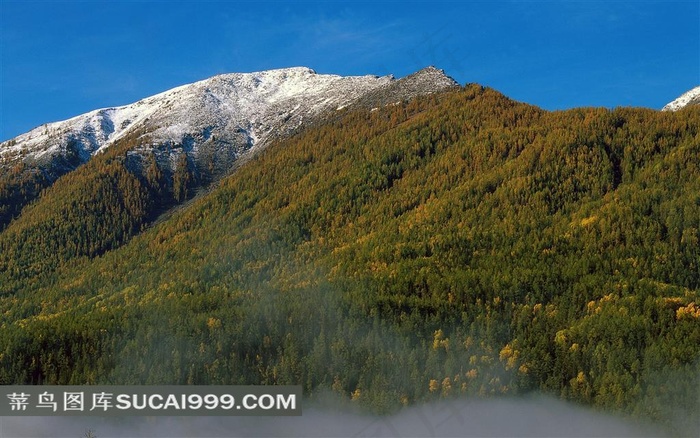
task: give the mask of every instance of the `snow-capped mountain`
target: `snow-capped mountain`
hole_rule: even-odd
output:
[[[673,101],[664,106],[662,110],[665,111],[676,111],[683,108],[687,106],[696,105],[700,105],[700,85],[688,91]]]
[[[197,189],[217,180],[231,171],[244,157],[261,150],[273,140],[288,136],[327,117],[348,106],[370,109],[458,86],[456,82],[432,66],[398,80],[391,76],[362,76],[346,77],[317,73],[305,66],[259,72],[226,74],[172,89],[129,105],[96,110],[64,121],[45,124],[0,145],[0,230],[20,214],[23,208],[61,177],[104,152],[105,161],[116,159],[132,174],[159,187],[159,205],[164,208],[186,199]]]
[[[319,74],[304,66],[260,72],[225,74],[191,84],[178,87],[125,106],[97,110],[63,121],[43,125],[0,145],[0,166],[6,167],[19,160],[47,165],[55,158],[70,155],[81,162],[106,149],[129,134],[138,133],[139,138],[148,140],[141,142],[140,149],[176,148],[180,146],[196,160],[199,148],[208,143],[216,143],[217,159],[233,158],[248,149],[263,145],[270,139],[288,134],[326,112],[340,109],[374,93],[387,92],[394,101],[434,92],[458,85],[438,69],[430,67],[398,81],[391,76],[367,76],[345,77],[335,75]]]

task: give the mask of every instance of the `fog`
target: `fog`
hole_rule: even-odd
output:
[[[83,438],[89,429],[98,438],[118,437],[123,438],[155,437],[164,438],[191,437],[453,437],[649,437],[668,436],[662,429],[648,424],[643,424],[593,411],[579,406],[543,396],[530,396],[521,398],[479,399],[459,400],[409,407],[391,416],[373,416],[344,410],[302,405],[303,415],[299,417],[89,417],[0,417],[0,438]]]

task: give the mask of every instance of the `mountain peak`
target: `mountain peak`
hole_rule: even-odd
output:
[[[397,80],[393,80],[388,86],[373,90],[365,94],[362,98],[357,101],[357,104],[365,107],[376,108],[387,105],[393,104],[399,101],[406,100],[418,95],[425,95],[459,87],[459,84],[442,70],[432,66],[428,66],[416,72]]]
[[[662,110],[665,111],[676,111],[685,107],[690,106],[696,105],[700,105],[700,85],[688,91],[673,101],[664,106]]]
[[[1,145],[0,156],[5,162],[18,155],[47,159],[63,152],[67,144],[73,144],[82,162],[137,129],[148,134],[154,143],[179,144],[188,136],[204,140],[211,135],[221,138],[237,137],[235,143],[239,143],[242,132],[252,146],[276,131],[277,123],[268,123],[277,117],[299,125],[303,119],[327,110],[345,106],[368,91],[385,86],[394,80],[390,77],[365,76],[359,77],[318,74],[310,67],[292,67],[248,73],[227,73],[171,89],[128,105],[97,110],[63,121],[44,124]]]
[[[418,77],[423,78],[427,78],[430,80],[443,84],[447,86],[459,86],[458,82],[453,79],[453,78],[446,74],[444,70],[436,68],[437,67],[431,65],[420,70],[406,77],[405,79]]]

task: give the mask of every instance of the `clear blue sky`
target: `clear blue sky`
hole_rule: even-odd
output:
[[[441,68],[461,83],[476,82],[493,87],[513,98],[553,110],[581,106],[641,106],[657,108],[700,83],[700,1],[578,1],[324,2],[142,1],[62,1],[0,0],[0,142],[47,122],[61,120],[98,108],[127,104],[170,88],[225,72],[246,72],[294,66],[308,66],[319,72],[345,75],[390,74],[400,77],[431,64]]]

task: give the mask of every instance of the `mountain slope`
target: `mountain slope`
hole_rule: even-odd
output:
[[[319,75],[304,67],[255,73],[224,75],[169,91],[129,106],[99,111],[45,127],[46,134],[36,131],[19,137],[17,143],[4,149],[8,162],[0,176],[0,228],[16,218],[0,236],[0,271],[13,278],[29,278],[76,257],[94,257],[119,246],[154,220],[163,212],[190,199],[200,190],[228,173],[240,158],[260,151],[272,141],[282,139],[332,116],[344,105],[383,105],[385,101],[395,102],[456,87],[455,82],[436,69],[428,68],[402,79]],[[25,208],[44,189],[44,196]]]
[[[285,137],[358,100],[373,101],[371,95],[380,95],[393,102],[458,86],[455,82],[434,68],[428,68],[400,80],[387,76],[342,77],[335,75],[321,75],[308,68],[299,67],[251,73],[226,74],[176,88],[125,106],[98,110],[60,122],[46,124],[0,145],[0,229],[16,216],[26,204],[37,196],[41,190],[98,154],[130,138],[130,147],[125,152],[131,172],[141,172],[148,157],[153,156],[166,176],[176,171],[178,161],[185,156],[193,173],[194,183],[211,182],[227,172],[239,156],[249,150],[262,148],[272,139]]]
[[[696,416],[700,333],[698,304],[700,217],[700,109],[666,113],[640,109],[578,109],[551,113],[513,101],[492,90],[475,86],[371,110],[363,107],[347,111],[268,149],[222,181],[215,190],[113,251],[60,264],[54,273],[1,281],[0,383],[98,383],[301,384],[309,396],[327,389],[381,413],[407,403],[459,395],[484,396],[541,390],[604,409],[662,421],[679,434],[692,432]],[[21,237],[39,239],[41,228]]]
[[[667,111],[675,111],[679,110],[688,106],[700,105],[700,85],[688,91],[673,101],[664,106],[662,110]]]

